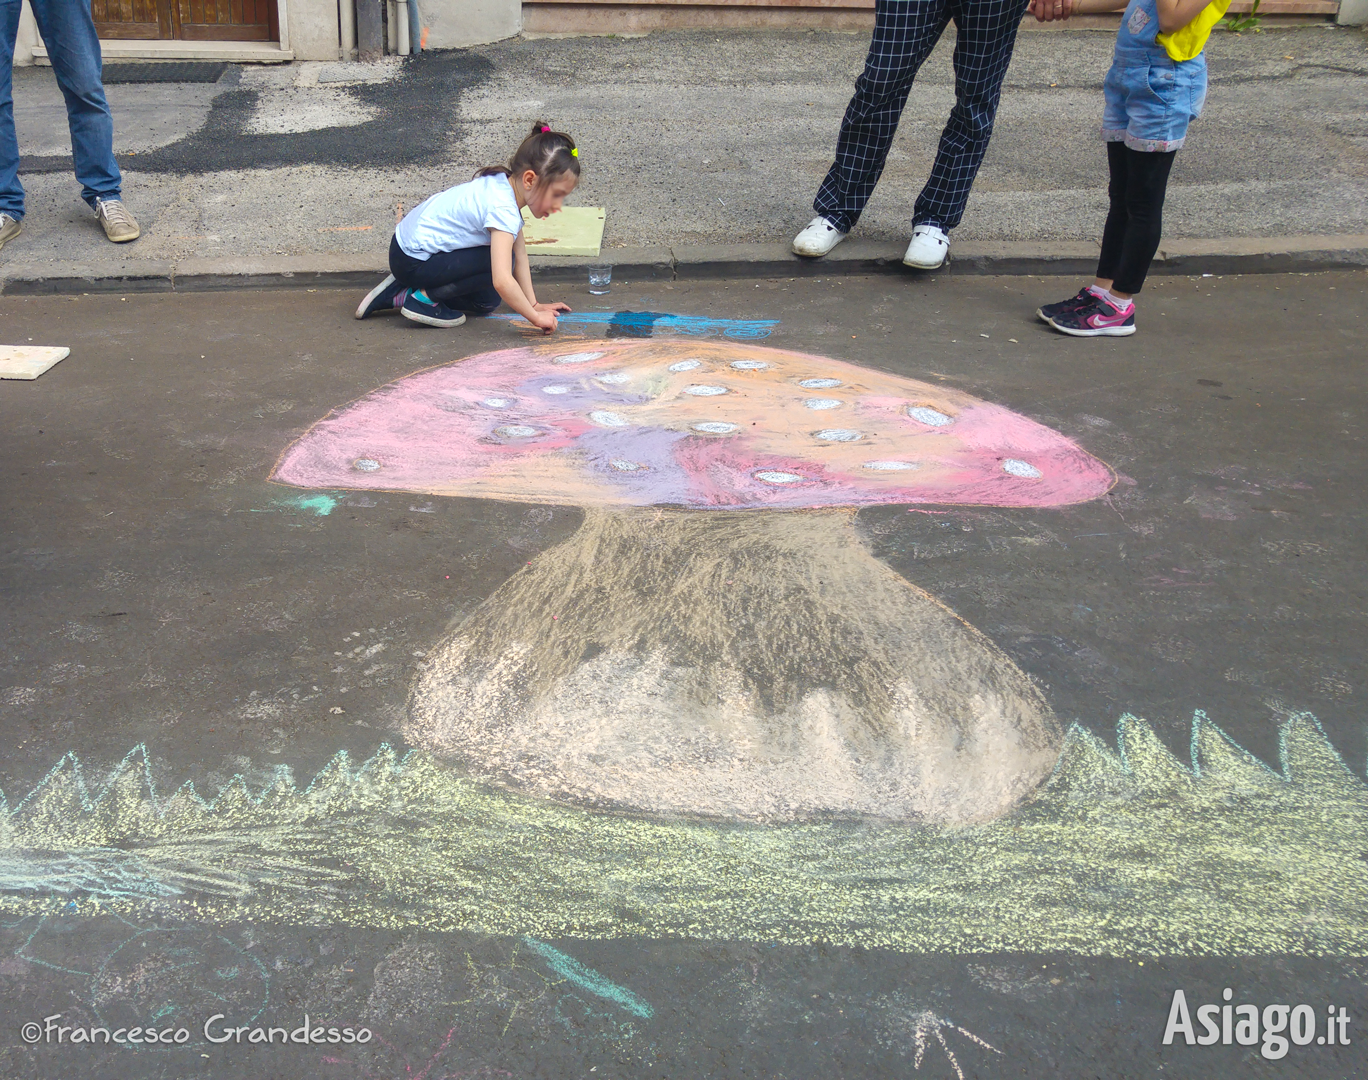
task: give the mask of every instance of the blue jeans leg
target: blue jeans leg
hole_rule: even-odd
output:
[[[56,78],[66,100],[76,179],[83,185],[82,196],[93,208],[95,198],[116,199],[121,195],[121,175],[113,154],[113,122],[102,84],[102,56],[88,0],[30,0],[38,26],[48,50]]]
[[[20,220],[24,213],[24,192],[18,177],[19,153],[13,111],[12,86],[12,67],[22,0],[0,0],[0,212]]]

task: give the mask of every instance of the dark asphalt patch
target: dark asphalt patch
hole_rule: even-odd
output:
[[[458,133],[454,119],[462,91],[485,83],[494,71],[490,60],[469,52],[453,50],[423,54],[406,60],[397,79],[384,83],[337,87],[361,104],[378,109],[378,116],[363,124],[287,134],[247,134],[245,130],[260,96],[255,90],[233,89],[216,98],[204,126],[184,139],[130,160],[128,166],[140,172],[194,174],[226,170],[314,165],[388,167],[435,164],[448,158],[448,146]]]
[[[448,147],[460,133],[454,120],[462,91],[487,83],[495,67],[489,59],[464,50],[433,51],[405,60],[398,78],[382,83],[335,87],[363,105],[379,110],[375,118],[363,124],[284,134],[250,134],[245,131],[260,97],[256,90],[231,88],[215,98],[204,126],[176,142],[145,153],[115,155],[121,170],[189,175],[226,170],[285,167],[309,164],[349,167],[390,167],[436,164],[448,159]],[[70,154],[20,157],[20,175],[73,171]],[[232,68],[221,79],[225,86],[240,80],[240,68]]]

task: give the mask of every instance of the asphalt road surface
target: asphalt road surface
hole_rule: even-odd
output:
[[[72,355],[34,382],[0,383],[0,591],[0,784],[9,806],[0,844],[0,1076],[57,1078],[552,1077],[1351,1077],[1368,1065],[1368,792],[1365,788],[1365,343],[1365,274],[1153,279],[1140,299],[1138,335],[1124,340],[1066,340],[1035,319],[1035,306],[1072,293],[1078,282],[1029,278],[615,282],[611,296],[543,285],[579,310],[552,340],[534,339],[512,319],[474,319],[453,331],[350,318],[357,296],[329,290],[0,298],[4,343],[68,345]],[[965,621],[1035,687],[1057,724],[1055,771],[1007,813],[953,827],[843,813],[740,819],[538,794],[535,784],[505,785],[413,722],[411,694],[451,640],[588,526],[581,505],[418,490],[368,475],[388,464],[358,456],[355,482],[305,489],[268,480],[286,448],[382,385],[477,354],[532,346],[580,354],[693,343],[706,350],[788,349],[920,383],[918,438],[952,440],[971,398],[1052,430],[1115,476],[1073,505],[993,505],[991,499],[864,505],[853,520],[854,544]],[[986,437],[1011,476],[1031,480],[1031,443],[1000,425]],[[634,588],[667,593],[676,580],[668,566]],[[157,1044],[127,1042],[134,1027],[158,1032]],[[563,629],[524,628],[527,643]]]

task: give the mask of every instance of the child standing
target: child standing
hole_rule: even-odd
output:
[[[1189,123],[1199,116],[1207,93],[1207,66],[1202,50],[1212,27],[1223,15],[1231,0],[1128,0],[1117,37],[1113,64],[1105,80],[1102,134],[1107,143],[1110,207],[1104,228],[1096,280],[1070,299],[1038,309],[1038,316],[1060,332],[1074,336],[1126,336],[1136,332],[1134,296],[1139,292],[1160,242],[1166,185],[1176,152],[1183,144]],[[1077,0],[1073,13],[1112,11],[1124,5],[1121,0]]]
[[[407,214],[396,229],[389,251],[390,275],[366,295],[354,314],[357,319],[396,309],[413,322],[438,327],[455,327],[466,321],[462,309],[487,316],[502,302],[548,334],[558,327],[557,313],[571,311],[564,303],[537,303],[523,236],[523,206],[539,219],[558,211],[579,180],[578,150],[570,137],[538,122],[507,165],[482,168],[471,181],[433,195]]]

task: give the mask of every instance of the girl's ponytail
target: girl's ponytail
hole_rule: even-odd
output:
[[[474,174],[476,178],[494,175],[516,175],[530,169],[537,175],[539,185],[568,173],[577,177],[581,174],[577,149],[573,139],[565,133],[553,131],[549,126],[539,121],[533,125],[531,133],[522,141],[507,165],[488,166],[480,169]]]

